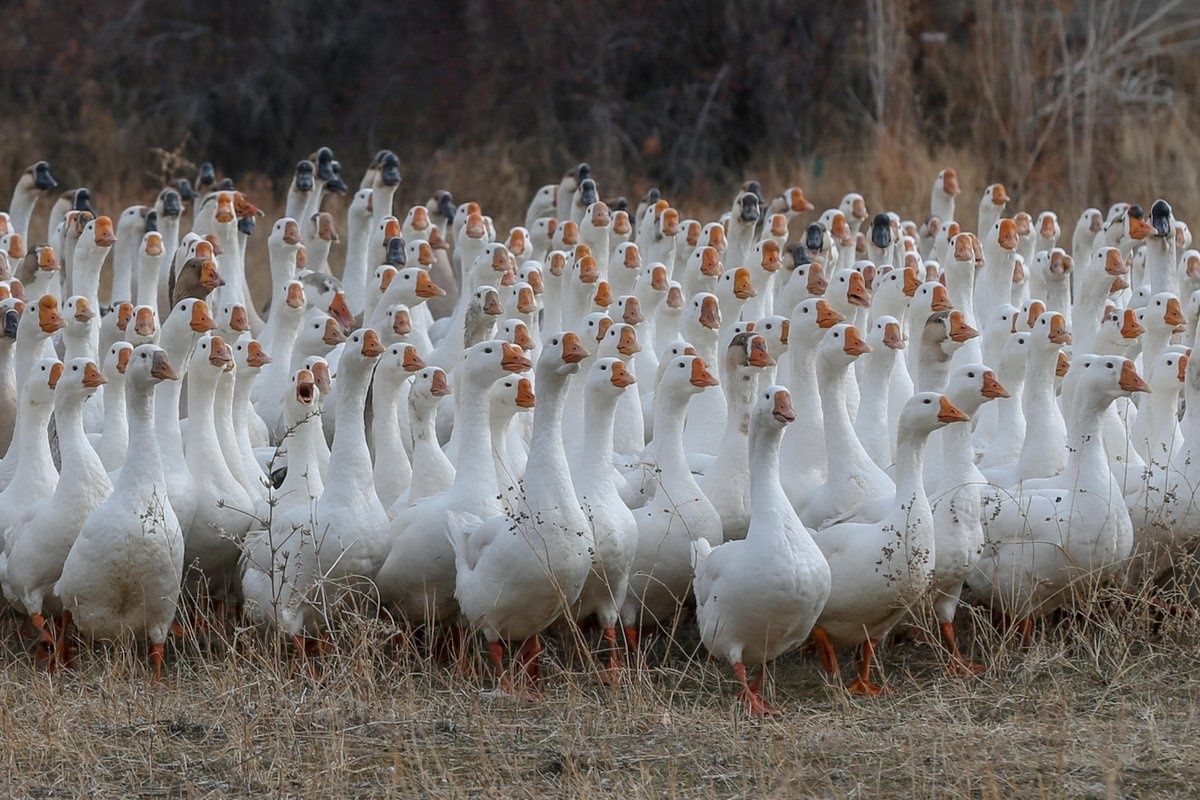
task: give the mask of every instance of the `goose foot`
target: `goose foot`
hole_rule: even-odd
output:
[[[60,620],[57,641],[54,647],[54,655],[51,662],[52,669],[56,663],[66,669],[73,669],[74,665],[75,649],[71,642],[70,635],[71,615],[70,611],[63,611],[60,616]]]
[[[821,670],[828,674],[836,676],[840,675],[840,668],[838,663],[837,656],[827,632],[819,627],[813,627],[811,637],[815,643],[819,653]]]
[[[875,652],[875,643],[869,638],[863,641],[860,659],[858,676],[847,688],[848,693],[856,695],[875,697],[890,691],[873,683],[870,678],[870,674]]]
[[[616,629],[612,626],[606,626],[603,630],[603,637],[608,653],[605,669],[600,672],[599,681],[606,685],[617,685],[624,682],[625,674],[623,665],[619,655],[616,638]]]
[[[515,659],[525,674],[530,694],[536,697],[540,697],[542,692],[541,683],[540,658],[542,647],[539,637],[535,634],[524,641],[518,651]]]
[[[954,676],[970,676],[982,674],[986,669],[985,665],[967,660],[958,650],[953,622],[941,622],[940,628],[943,639],[950,654],[950,660],[946,668],[947,674]]]
[[[767,702],[760,693],[764,670],[761,669],[752,681],[747,679],[746,669],[741,661],[733,663],[733,671],[742,688],[738,696],[739,700],[746,706],[748,713],[752,716],[771,716],[779,714],[779,710]]]
[[[45,662],[49,670],[53,672],[54,664],[54,652],[55,640],[48,627],[45,618],[39,613],[33,613],[30,618],[36,635],[35,656],[38,663]]]
[[[151,643],[149,654],[153,669],[152,680],[153,684],[160,684],[162,681],[162,672],[165,649],[164,643]]]
[[[488,642],[489,657],[493,666],[493,670],[502,693],[510,695],[514,693],[514,688],[510,674],[504,664],[504,643],[498,640]]]
[[[1033,619],[1029,617],[1019,619],[1016,625],[1018,634],[1019,644],[1021,650],[1028,650],[1032,648],[1034,627]]]

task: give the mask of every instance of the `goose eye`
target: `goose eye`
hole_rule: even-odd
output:
[[[73,371],[78,371],[78,366],[76,365],[74,366],[73,367]]]
[[[1112,369],[1114,365],[1113,364],[1112,362],[1108,362],[1106,366],[1108,367],[1106,368]]]
[[[685,366],[685,364],[681,362],[677,366],[680,368],[684,368]]]
[[[973,378],[975,377],[975,373],[973,372],[968,373],[968,375],[969,378]]]
[[[607,371],[607,366],[601,366],[601,371]]]
[[[768,330],[771,330],[773,326],[770,324],[768,324],[764,327]]]
[[[489,354],[493,352],[493,348],[489,347],[487,348],[485,348],[485,353]]]
[[[928,405],[932,402],[928,399],[923,400],[924,404]]]
[[[834,338],[837,338],[841,335],[835,332],[834,335],[833,333]]]

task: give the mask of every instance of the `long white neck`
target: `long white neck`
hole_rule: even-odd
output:
[[[49,442],[48,425],[54,405],[48,400],[44,402],[25,402],[18,415],[17,426],[22,432],[19,437],[13,437],[17,455],[16,470],[6,491],[17,497],[34,490],[36,484],[44,480],[44,476],[55,473]]]
[[[289,503],[319,497],[323,494],[324,486],[319,465],[318,436],[323,440],[323,431],[316,408],[289,403],[287,411],[286,424],[288,443],[288,469],[283,482],[275,494]]]
[[[582,495],[597,485],[611,482],[616,475],[613,461],[614,423],[620,395],[605,391],[588,391],[585,401],[584,440],[582,452],[576,453],[576,459],[572,464],[571,475],[577,491]]]
[[[129,434],[128,429],[128,418],[126,410],[126,393],[124,376],[118,374],[115,378],[108,380],[105,385],[104,400],[105,398],[103,429],[100,450],[101,457],[107,464],[112,465],[123,458],[127,451]]]
[[[356,315],[363,312],[366,298],[366,284],[369,270],[368,253],[368,243],[371,220],[370,216],[351,212],[348,216],[347,245],[342,280],[343,287],[346,294],[346,301],[352,313]]]
[[[1153,293],[1170,292],[1178,296],[1180,292],[1180,283],[1174,236],[1162,238],[1155,236],[1146,239],[1146,272]]]
[[[978,328],[975,310],[975,265],[973,260],[962,262],[955,261],[948,275],[947,288],[951,304],[957,309],[961,311],[967,324]]]
[[[28,227],[34,206],[40,194],[39,192],[24,189],[19,184],[14,190],[8,212],[10,225],[13,232],[19,233],[24,241],[28,242]]]
[[[166,256],[154,256],[141,252],[137,258],[138,263],[136,283],[137,287],[136,296],[136,304],[149,306],[157,310],[158,278],[160,263]]]
[[[85,489],[91,487],[111,487],[103,463],[86,436],[83,423],[83,413],[84,395],[74,395],[55,398],[54,410],[62,467],[59,483],[69,489]],[[113,398],[109,395],[106,400],[113,403]]]
[[[94,309],[99,307],[98,291],[102,266],[110,248],[91,245],[84,239],[84,244],[77,246],[71,272],[71,293],[84,296]]]
[[[460,431],[455,478],[452,490],[456,498],[461,498],[472,506],[492,510],[492,515],[497,515],[502,511],[498,498],[499,488],[491,454],[489,411],[486,399],[489,382],[476,380],[463,374],[458,406],[455,418],[455,431]],[[435,412],[430,412],[428,425],[434,425]]]
[[[846,400],[845,378],[850,366],[835,363],[830,359],[821,358],[819,362],[818,387],[825,428],[826,455],[828,482],[836,486],[838,481],[848,476],[854,465],[869,463],[870,459],[853,429]]]
[[[781,486],[779,460],[782,438],[784,429],[764,422],[751,422],[749,450],[750,484],[751,507],[756,511],[765,515],[775,514],[798,523],[798,519]],[[786,530],[784,525],[771,525],[757,526],[751,525],[747,538],[762,536],[782,538]]]
[[[219,468],[225,466],[216,429],[214,412],[217,376],[192,370],[187,384],[188,402],[188,419],[185,455],[189,470],[198,480],[204,475],[211,475]]]
[[[374,495],[373,473],[364,420],[364,414],[367,388],[371,372],[369,366],[362,364],[348,365],[348,358],[344,353],[338,377],[339,396],[335,412],[336,430],[333,444],[330,451],[329,476],[337,476],[338,480],[331,482],[330,491],[336,486],[354,487],[358,490]]]
[[[538,397],[534,412],[532,440],[523,482],[525,499],[531,512],[554,509],[561,515],[582,517],[582,513],[575,499],[576,495],[570,476],[570,470],[563,444],[563,411],[570,374],[560,374],[551,364],[540,365],[535,374]]]
[[[677,387],[665,387],[661,381],[653,396],[653,408],[655,452],[661,484],[669,496],[696,497],[700,491],[688,464],[683,442],[687,405],[692,395]]]
[[[929,517],[931,513],[923,481],[924,453],[928,435],[902,430],[898,437],[895,473],[896,486],[895,509],[904,508],[911,520],[922,516]]]
[[[131,457],[127,459],[114,488],[114,494],[136,492],[155,484],[161,492],[160,501],[164,504],[168,503],[159,439],[155,429],[156,418],[154,388],[135,386],[127,387],[126,392],[129,432],[129,453]],[[177,384],[181,381],[164,381],[163,383]]]

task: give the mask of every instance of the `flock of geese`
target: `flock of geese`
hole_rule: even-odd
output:
[[[74,640],[148,639],[156,680],[179,609],[216,622],[236,613],[287,638],[305,661],[322,647],[339,614],[387,613],[457,647],[481,631],[502,686],[538,690],[540,639],[548,629],[595,623],[602,637],[600,678],[616,680],[640,637],[691,610],[709,653],[730,663],[751,714],[775,713],[761,691],[764,666],[791,649],[812,641],[825,671],[837,673],[839,651],[860,648],[851,693],[879,694],[871,666],[879,639],[910,624],[918,604],[932,603],[951,672],[980,672],[957,648],[954,621],[959,602],[985,603],[1028,638],[1035,620],[1092,597],[1101,585],[1140,585],[1165,573],[1199,533],[1200,377],[1188,357],[1200,314],[1200,254],[1166,202],[1084,210],[1065,243],[1054,212],[1005,214],[1010,198],[998,183],[982,192],[972,233],[954,169],[937,174],[923,222],[876,212],[855,192],[818,215],[799,187],[771,197],[750,181],[716,221],[689,219],[653,189],[639,201],[604,200],[586,163],[535,193],[522,223],[504,231],[475,202],[457,204],[447,190],[394,216],[400,172],[396,154],[380,151],[352,193],[328,147],[297,164],[282,217],[264,232],[259,208],[209,166],[112,217],[97,214],[84,187],[61,193],[46,161],[26,169],[0,222],[0,536],[0,584],[9,609],[30,619],[48,669],[71,663]],[[253,235],[267,238],[270,297],[251,297],[246,247]],[[344,231],[322,199],[348,193]],[[52,201],[46,230],[29,230],[34,206]],[[330,271],[331,247],[345,247],[341,278]]]

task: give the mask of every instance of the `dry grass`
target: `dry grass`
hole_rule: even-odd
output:
[[[3,620],[5,680],[0,686],[0,721],[5,769],[0,776],[0,792],[9,797],[140,796],[533,796],[730,797],[742,796],[1003,798],[1010,797],[1176,797],[1194,795],[1200,782],[1200,745],[1193,734],[1200,719],[1200,623],[1193,617],[1158,618],[1146,601],[1107,603],[1111,611],[1044,624],[1034,648],[1026,653],[977,613],[963,613],[960,628],[969,647],[991,667],[982,680],[946,677],[939,652],[919,643],[891,644],[882,651],[886,682],[896,692],[873,701],[852,698],[818,673],[813,657],[791,653],[773,671],[773,695],[786,714],[766,721],[746,720],[736,707],[726,667],[705,660],[688,622],[676,642],[653,644],[647,666],[628,684],[614,689],[596,684],[588,666],[563,667],[563,647],[548,648],[548,693],[540,703],[493,694],[491,678],[466,678],[425,658],[423,650],[380,621],[359,619],[343,628],[336,653],[321,658],[319,679],[308,679],[292,657],[254,631],[240,630],[226,638],[186,636],[171,643],[165,683],[150,686],[144,660],[126,647],[83,650],[74,671],[49,676],[36,667],[11,615]],[[1173,598],[1195,611],[1194,593]]]

